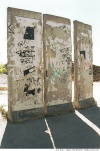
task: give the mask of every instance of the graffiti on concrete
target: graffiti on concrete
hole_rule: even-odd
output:
[[[35,72],[35,66],[33,66],[33,67],[28,69],[24,71],[24,76],[28,75],[27,74]]]
[[[29,45],[29,40],[24,40],[17,43],[19,44],[16,44],[20,47],[25,46],[27,46],[28,43]]]
[[[13,77],[14,81],[15,80],[15,76],[14,71],[15,71],[13,67],[11,70],[10,68],[8,75]]]
[[[59,50],[58,49],[58,44],[56,43],[51,43],[50,45],[52,50],[53,49],[55,51]]]
[[[86,71],[89,71],[89,75],[93,74],[92,73],[92,67],[91,62],[87,61],[85,63],[85,67]]]
[[[80,51],[80,56],[83,55],[84,57],[84,59],[86,59],[86,55],[85,51]]]
[[[67,62],[68,66],[69,69],[70,67],[71,60],[70,53],[70,49],[69,48],[71,47],[67,47],[67,48],[60,49],[61,56],[60,59],[62,61],[62,65],[64,61],[64,63]]]
[[[31,94],[34,96],[35,94],[35,89],[31,90],[27,90],[29,89],[29,85],[25,84],[24,92],[27,92],[26,95],[27,96]]]
[[[34,67],[31,63],[30,65],[25,66],[22,68],[17,68],[16,71],[16,75],[20,75],[24,74],[24,76],[28,74],[26,73],[30,73],[34,72],[35,68],[35,65]],[[28,70],[29,70],[29,71],[28,72]]]
[[[86,71],[90,70],[88,69],[91,68],[91,62],[87,61],[85,63]]]
[[[72,30],[65,25],[61,25],[63,26],[59,26],[59,28],[62,28],[65,32],[70,33],[71,31]]]
[[[11,25],[8,25],[8,32],[12,34],[15,34],[13,30],[12,29],[13,25],[9,24]]]
[[[22,58],[20,59],[21,63],[25,62],[26,64],[29,63],[33,63],[33,62],[35,59],[35,54],[33,53],[35,53],[34,49],[33,49],[28,46],[24,48],[24,50],[19,50],[15,52],[20,55],[18,56]],[[26,48],[27,49],[25,49],[25,48]]]
[[[24,39],[34,40],[34,28],[32,27],[27,27],[24,35]]]
[[[41,85],[42,87],[41,83],[41,79],[38,77],[37,77],[33,76],[35,77],[28,78],[26,83],[25,84],[24,92],[26,92],[26,96],[29,96],[31,93],[31,95],[35,95],[36,93],[40,93],[41,89]]]
[[[92,75],[93,71],[92,72],[92,67],[90,67],[89,70],[89,75]]]
[[[25,63],[24,62],[27,64],[28,63],[32,63],[33,59],[32,61],[32,58],[27,58],[29,57],[21,59],[20,58],[21,63]]]
[[[59,78],[59,82],[61,83],[65,83],[66,81],[66,79],[64,78]]]
[[[58,77],[59,77],[59,82],[61,83],[65,83],[66,82],[66,78],[64,77],[68,77],[68,73],[64,70],[65,71],[58,71],[58,68],[55,68],[54,64],[52,64],[52,71],[53,69],[51,79],[54,83],[55,82],[55,78]]]
[[[70,66],[71,62],[70,47],[70,41],[69,40],[65,42],[61,41],[63,40],[60,41],[60,40],[56,38],[52,39],[49,37],[50,41],[50,49],[51,49],[56,52],[56,54],[59,58],[59,62],[61,62],[64,66],[67,62],[67,69],[72,67],[71,66],[71,64]]]
[[[13,103],[11,103],[15,105],[12,106],[13,110],[13,111],[17,111],[43,107],[42,96],[43,84],[42,86],[43,80],[42,82],[43,74],[41,74],[40,65],[42,61],[42,52],[43,48],[42,44],[43,39],[42,34],[43,33],[41,15],[40,13],[32,13],[30,16],[30,13],[26,11],[25,14],[23,11],[19,10],[14,10],[13,9],[14,13],[10,12],[10,15],[8,19],[7,18],[8,24],[8,51],[8,64],[9,68],[8,69],[8,76],[10,77],[8,81],[10,88],[9,90],[10,94],[9,100],[12,100],[12,93],[14,97],[15,95],[15,99],[13,99]],[[9,65],[9,64],[14,65],[16,65],[13,67],[9,66]],[[10,85],[11,82],[15,84],[12,84],[12,88]]]
[[[91,27],[87,25],[82,24],[81,26],[81,23],[77,23],[77,31],[78,31],[76,35],[77,42],[76,43],[77,47],[76,52],[77,50],[77,56],[74,57],[77,57],[78,55],[77,67],[78,71],[77,76],[79,82],[78,85],[78,93],[79,101],[84,100],[90,97],[92,97],[93,88],[92,81],[93,77],[92,76],[93,72],[92,65],[92,34]],[[75,28],[74,30],[76,30]],[[79,24],[79,27],[78,25]],[[76,53],[75,54],[76,56]]]
[[[51,79],[54,83],[55,82],[55,78],[58,76],[60,76],[60,72],[58,71],[57,70],[54,65],[53,63],[52,66],[52,71],[53,69]]]
[[[59,82],[62,83],[66,83],[66,77],[68,77],[68,74],[65,70],[64,72],[61,72],[60,76],[61,75],[59,79]]]

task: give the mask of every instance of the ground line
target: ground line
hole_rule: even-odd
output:
[[[80,118],[89,126],[95,131],[97,132],[100,137],[100,128],[99,128],[93,123],[80,113],[76,110],[75,109],[75,114]]]
[[[51,131],[49,127],[46,119],[45,118],[46,127],[47,125],[47,130],[45,132],[49,134],[50,136],[51,141],[54,149],[56,149],[54,141],[52,136]]]

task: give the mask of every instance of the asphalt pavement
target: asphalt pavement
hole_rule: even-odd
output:
[[[40,119],[37,119],[26,121],[19,123],[13,124],[9,121],[8,120],[6,124],[5,121],[2,125],[3,129],[5,127],[4,133],[1,141],[1,145],[0,148],[3,149],[9,148],[7,149],[14,148],[23,149],[27,148],[42,149],[53,149],[55,145],[55,148],[82,148],[100,148],[100,134],[99,134],[91,127],[76,115],[75,112],[70,112],[68,113],[62,114],[55,116],[50,116],[44,117]],[[100,108],[96,106],[94,106],[83,110],[78,110],[79,114],[80,113],[97,126],[100,132]]]

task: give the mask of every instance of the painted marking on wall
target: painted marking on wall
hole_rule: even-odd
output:
[[[28,78],[26,82],[28,83],[25,83],[24,92],[26,92],[26,96],[33,95],[33,97],[36,93],[40,93],[41,89],[41,85],[42,87],[41,82],[41,80],[38,76],[36,79],[34,75],[32,78]]]
[[[28,75],[27,74],[35,72],[35,66],[33,66],[33,67],[28,69],[24,71],[24,76]]]
[[[86,56],[85,51],[80,51],[80,56],[83,55],[84,57],[85,60],[86,58]]]
[[[54,83],[55,82],[55,78],[58,76],[60,76],[60,72],[56,70],[55,66],[54,65],[53,63],[52,66],[52,71],[53,69],[51,79]]]
[[[34,40],[34,28],[32,27],[27,27],[24,35],[24,39]]]
[[[15,34],[12,30],[13,25],[9,24],[11,25],[8,25],[8,32],[12,34]]]
[[[22,58],[20,59],[21,63],[24,63],[25,61],[26,65],[28,63],[33,63],[33,60],[35,60],[35,53],[34,55],[35,51],[33,50],[28,46],[26,48],[25,46],[23,50],[19,50],[15,52],[20,55],[18,56]],[[25,51],[25,49],[26,49],[26,50]]]
[[[12,70],[11,68],[8,74],[8,75],[13,77],[14,81],[15,79],[14,68],[12,68]]]

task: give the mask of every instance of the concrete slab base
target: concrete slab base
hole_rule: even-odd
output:
[[[7,115],[9,120],[9,116],[10,118],[10,121],[13,123],[15,123],[27,120],[33,119],[40,118],[44,116],[44,112],[43,108],[36,108],[32,109],[18,111],[14,111],[10,113],[10,115],[11,116]]]
[[[92,106],[97,105],[97,103],[93,97],[80,101],[76,102],[78,101],[74,101],[73,104],[73,105],[75,109],[84,109]]]
[[[75,111],[74,107],[73,106],[72,102],[70,103],[62,104],[50,106],[47,106],[47,115],[56,115],[62,113],[68,112],[71,111]]]

